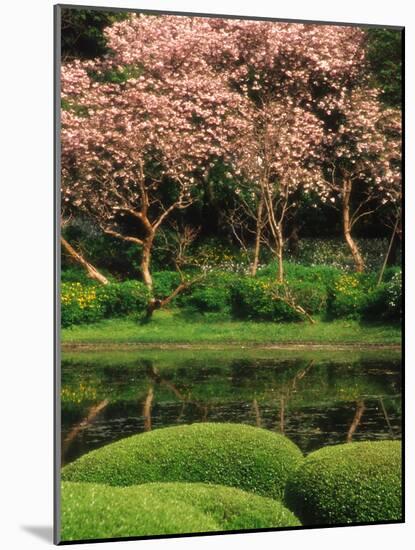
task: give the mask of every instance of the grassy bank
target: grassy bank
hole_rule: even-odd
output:
[[[159,311],[149,324],[142,325],[130,319],[112,319],[93,324],[76,326],[62,330],[62,342],[67,345],[80,343],[85,344],[176,344],[251,345],[293,344],[350,345],[373,345],[384,346],[399,345],[401,341],[401,332],[399,324],[385,325],[364,324],[353,320],[318,321],[313,325],[306,323],[287,323],[240,321],[207,321],[202,318],[185,319],[176,311]]]

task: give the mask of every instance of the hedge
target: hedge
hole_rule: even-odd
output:
[[[242,278],[232,289],[232,312],[235,317],[239,319],[246,319],[260,321],[270,321],[283,322],[298,321],[303,318],[292,308],[282,301],[273,299],[273,293],[278,291],[278,285],[271,281],[249,277]]]
[[[232,288],[239,283],[243,276],[218,270],[214,270],[208,274],[204,280],[191,287],[181,295],[178,300],[178,304],[188,310],[204,314],[217,313],[215,314],[229,315],[231,308],[231,298]]]
[[[298,447],[284,436],[259,428],[240,424],[216,423],[199,423],[160,429],[126,438],[86,454],[63,468],[62,479],[68,481],[83,481],[103,483],[115,486],[126,486],[149,482],[168,481],[204,482],[235,487],[262,495],[278,499],[282,499],[287,479],[302,459],[302,454]]]
[[[400,268],[389,268],[385,271],[382,284],[377,285],[377,273],[346,273],[329,266],[307,267],[286,262],[286,283],[294,300],[312,315],[326,315],[330,318],[345,318],[388,321],[399,321],[402,315],[402,277]],[[303,317],[282,300],[276,299],[278,295],[284,299],[285,287],[276,281],[276,263],[272,263],[259,270],[256,278],[246,275],[213,270],[200,282],[191,286],[176,297],[172,304],[182,309],[183,315],[193,317],[197,314],[203,316],[204,321],[234,318],[244,320],[286,322],[303,321]],[[121,282],[113,281],[104,287],[92,281],[73,281],[73,272],[69,271],[62,281],[62,326],[67,327],[75,324],[96,322],[102,319],[132,315],[138,318],[145,312],[149,297],[149,291],[142,282],[132,280]],[[154,272],[154,294],[158,299],[167,296],[179,285],[180,277],[176,271]]]
[[[300,522],[293,514],[280,503],[272,499],[258,496],[234,488],[196,483],[152,483],[128,487],[111,487],[99,484],[64,482],[62,486],[62,540],[69,540],[181,533],[288,527],[299,526]]]
[[[326,447],[308,455],[299,468],[291,474],[286,487],[285,500],[287,505],[305,525],[315,525],[361,523],[395,520],[400,520],[402,516],[401,503],[401,444],[397,441],[379,441],[375,442],[358,442]]]
[[[61,323],[63,327],[84,323],[91,323],[106,318],[125,316],[131,314],[139,314],[144,312],[149,299],[149,294],[145,284],[133,280],[120,283],[114,282],[104,286],[93,283],[69,282],[63,282],[61,286]]]

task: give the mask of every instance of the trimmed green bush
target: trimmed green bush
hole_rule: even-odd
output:
[[[302,525],[292,512],[287,509],[283,504],[273,499],[246,492],[236,488],[219,485],[211,485],[203,483],[149,483],[141,486],[150,494],[156,495],[162,500],[173,498],[178,498],[186,504],[190,503],[204,513],[209,515],[223,530],[273,528]]]
[[[401,501],[401,444],[397,441],[379,441],[375,442],[358,442],[326,447],[310,454],[296,471],[291,474],[285,490],[285,503],[297,515],[304,525],[314,524],[318,525],[372,522],[394,520],[400,520],[402,516]]]
[[[64,467],[62,471],[62,479],[68,481],[86,481],[125,486],[158,481],[174,481],[203,482],[231,486],[278,499],[282,498],[288,477],[302,459],[302,454],[298,447],[284,436],[263,429],[240,424],[200,423],[160,429],[126,438],[122,440],[86,454],[74,462]]]
[[[182,499],[171,497],[167,499],[161,499],[157,494],[153,495],[148,491],[143,490],[143,486],[122,488],[90,483],[63,483],[61,501],[61,541],[68,541],[121,537],[155,535],[198,532],[218,530],[218,526],[213,519],[189,503],[184,503]]]
[[[151,483],[128,487],[111,487],[100,484],[63,482],[62,487],[62,540],[73,540],[127,536],[138,536],[213,531],[271,528],[299,526],[300,522],[293,514],[280,503],[272,499],[258,496],[234,488],[196,483]]]

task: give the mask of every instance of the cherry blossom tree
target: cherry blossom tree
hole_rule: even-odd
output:
[[[186,39],[227,82],[229,87],[238,91],[246,101],[244,122],[235,141],[221,144],[229,154],[228,160],[236,174],[251,182],[252,200],[247,208],[242,209],[256,221],[255,248],[252,272],[256,272],[262,233],[265,226],[272,237],[278,265],[278,281],[283,282],[284,226],[287,212],[296,207],[294,197],[302,187],[306,189],[318,185],[324,177],[321,170],[325,128],[323,122],[330,114],[317,105],[319,98],[339,93],[342,89],[352,87],[359,81],[364,53],[363,45],[364,35],[358,28],[210,19],[193,21],[191,31],[186,29]],[[188,38],[189,33],[199,33],[199,40],[193,41]],[[238,195],[245,198],[246,194],[241,188]]]
[[[209,170],[219,159],[228,165],[233,174],[250,183],[256,221],[255,257],[259,256],[261,233],[265,227],[272,237],[278,265],[278,280],[283,281],[284,226],[287,212],[296,208],[295,197],[300,190],[317,189],[323,201],[342,199],[344,232],[358,268],[362,267],[350,232],[364,211],[350,212],[356,182],[365,182],[366,188],[381,192],[383,200],[390,200],[388,189],[398,184],[398,144],[390,135],[397,131],[394,113],[382,110],[375,97],[362,83],[365,56],[363,31],[355,27],[248,21],[198,17],[133,15],[128,19],[114,24],[105,31],[110,54],[103,59],[66,64],[62,72],[62,95],[66,106],[62,118],[63,198],[95,220],[105,233],[138,244],[142,251],[141,268],[144,280],[151,289],[150,258],[156,232],[175,210],[185,208],[193,201],[193,187],[209,177]]]
[[[174,210],[188,207],[193,199],[193,190],[207,160],[222,153],[218,144],[230,138],[236,124],[226,125],[241,98],[237,94],[224,88],[216,75],[204,67],[202,72],[195,72],[182,79],[170,69],[151,71],[142,63],[126,75],[115,56],[109,59],[70,63],[62,67],[62,97],[65,107],[62,113],[62,198],[92,219],[105,234],[139,245],[141,249],[141,269],[144,282],[151,290],[152,282],[150,267],[152,247],[158,230]],[[108,73],[120,77],[121,82],[108,82]],[[221,101],[215,99],[221,89]]]
[[[258,199],[255,258],[257,258],[259,242],[259,227],[265,214],[278,264],[278,282],[284,281],[283,260],[284,236],[284,224],[287,214],[296,204],[293,198],[299,187],[305,184],[313,185],[319,181],[321,175],[317,162],[320,144],[323,137],[321,121],[314,115],[295,105],[291,100],[281,97],[267,104],[266,108],[260,109],[252,116],[251,123],[246,128],[235,148],[234,161],[237,170],[252,182],[253,193]]]
[[[357,222],[366,216],[370,215],[381,206],[387,204],[400,206],[401,198],[401,116],[399,110],[383,107],[379,100],[379,91],[365,87],[358,87],[351,90],[344,89],[336,98],[326,97],[320,106],[327,111],[335,111],[338,124],[336,128],[326,133],[325,141],[326,147],[323,160],[325,177],[317,182],[321,200],[336,205],[340,204],[344,237],[354,260],[356,271],[360,272],[364,270],[364,261],[360,251],[352,235],[352,231]]]

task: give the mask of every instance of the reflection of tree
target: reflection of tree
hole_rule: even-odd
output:
[[[144,401],[143,409],[144,425],[144,431],[150,431],[151,429],[152,424],[151,417],[151,411],[154,394],[153,388],[151,385],[148,390],[147,395]]]
[[[363,414],[365,410],[365,405],[363,400],[357,400],[356,405],[355,415],[354,416],[352,422],[348,431],[346,440],[349,444],[352,440],[353,436],[357,429],[360,423]]]
[[[293,378],[286,383],[282,388],[280,400],[279,419],[279,431],[283,434],[285,433],[285,429],[286,407],[291,397],[293,392],[297,391],[297,383],[304,378],[309,371],[314,365],[314,360],[311,360],[306,367],[298,371]]]
[[[161,377],[158,371],[155,367],[151,365],[148,369],[148,373],[151,378],[158,384],[168,388],[176,397],[182,403],[182,407],[179,415],[178,420],[183,416],[185,406],[188,404],[195,406],[202,414],[201,421],[206,421],[208,416],[209,408],[207,405],[203,405],[199,402],[190,399],[190,396],[185,396],[172,382]]]
[[[280,403],[279,423],[279,429],[282,434],[286,433],[285,432],[285,404],[286,404],[284,396],[281,396]]]
[[[389,431],[392,439],[395,439],[395,436],[390,420],[386,409],[384,403],[382,396],[380,396],[379,399],[384,417],[388,426]]]
[[[256,398],[253,399],[252,407],[255,415],[256,423],[257,427],[261,427],[262,422],[261,421],[260,411],[259,409],[258,402]]]
[[[88,410],[88,414],[77,424],[72,428],[65,438],[63,442],[62,449],[62,465],[65,461],[65,456],[69,448],[72,443],[77,437],[80,432],[88,427],[107,406],[109,403],[109,399],[104,399],[96,405],[94,405]]]

